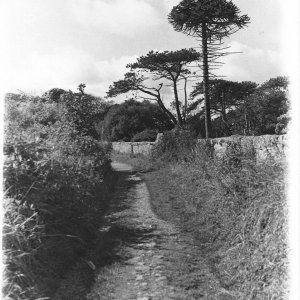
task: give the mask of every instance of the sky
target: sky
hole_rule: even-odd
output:
[[[178,4],[180,0],[32,0],[11,0],[2,2],[1,12],[2,48],[5,54],[1,56],[1,69],[6,71],[0,79],[6,90],[12,92],[19,90],[32,93],[40,94],[54,87],[75,90],[80,83],[86,83],[86,92],[103,97],[108,90],[109,85],[123,77],[128,63],[135,61],[137,57],[147,54],[151,50],[178,50],[184,48],[197,47],[198,43],[195,39],[179,32],[175,32],[168,22],[167,17],[173,6]],[[226,40],[232,51],[243,52],[238,54],[233,54],[225,58],[225,65],[216,73],[229,79],[238,81],[249,80],[261,83],[272,77],[286,75],[281,62],[283,54],[282,30],[283,26],[281,0],[233,0],[240,9],[242,14],[248,14],[251,20],[249,25]]]

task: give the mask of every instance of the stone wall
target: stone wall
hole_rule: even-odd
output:
[[[284,135],[265,135],[261,136],[235,136],[205,140],[206,139],[199,139],[198,142],[200,144],[207,145],[207,143],[210,145],[214,155],[219,158],[225,155],[226,151],[230,147],[240,148],[242,151],[246,151],[253,150],[255,154],[258,161],[266,159],[267,157],[271,157],[275,159],[281,159],[286,157],[287,151],[287,137]],[[162,134],[159,134],[155,142],[113,142],[112,144],[113,150],[120,153],[133,154],[140,154],[149,155],[151,151],[162,137]]]
[[[113,142],[112,145],[114,151],[119,153],[134,154],[140,154],[149,155],[156,142]]]
[[[234,136],[222,138],[211,139],[207,141],[203,139],[198,141],[199,144],[205,144],[209,143],[215,156],[220,158],[224,156],[229,147],[239,148],[243,152],[254,151],[257,161],[262,161],[269,157],[276,159],[281,159],[286,157],[287,153],[287,137],[284,135],[264,135],[262,136]]]

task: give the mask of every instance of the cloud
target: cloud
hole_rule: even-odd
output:
[[[276,77],[282,74],[282,67],[280,64],[281,59],[281,55],[277,52],[272,50],[259,48],[255,48],[238,42],[233,42],[229,45],[232,47],[228,51],[237,52],[242,52],[240,53],[230,54],[222,60],[225,64],[216,73],[220,75],[226,76],[226,79],[240,81],[249,80],[251,81],[262,82],[272,77]],[[266,78],[266,74],[268,74],[269,78]]]
[[[155,28],[161,23],[160,19],[154,8],[149,4],[141,0],[90,0],[86,1],[78,0],[68,0],[68,7],[70,12],[78,23],[91,30],[96,29],[107,33],[127,36],[128,37],[133,37],[139,34],[145,34],[146,32]]]
[[[180,1],[178,0],[162,0],[162,4],[163,4],[167,12],[170,12],[174,6],[178,5]]]
[[[48,89],[56,87],[75,90],[79,83],[85,83],[87,86],[87,91],[98,95],[103,96],[112,82],[121,79],[126,71],[126,66],[129,62],[133,62],[138,56],[123,56],[116,58],[112,58],[108,60],[96,60],[90,55],[85,52],[76,50],[71,48],[56,49],[54,53],[42,55],[38,53],[32,53],[26,57],[21,61],[15,62],[7,62],[5,67],[6,73],[1,79],[8,91],[19,89],[25,91],[30,91],[43,92]]]

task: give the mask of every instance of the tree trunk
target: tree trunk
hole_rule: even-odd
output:
[[[177,87],[176,79],[175,81],[174,79],[173,84],[175,100],[175,104],[177,115],[179,126],[182,126],[183,124],[183,122],[180,110],[178,94]]]
[[[177,124],[177,120],[176,119],[171,112],[167,109],[163,103],[158,89],[158,93],[156,94],[153,93],[138,86],[137,85],[137,89],[142,92],[152,96],[155,97],[157,102],[159,106],[165,114],[175,126]]]
[[[171,121],[174,125],[177,125],[177,121],[175,117],[173,115],[164,105],[160,97],[161,96],[157,96],[157,101],[159,106],[165,114]]]
[[[203,82],[205,106],[205,126],[206,138],[210,138],[211,136],[211,119],[210,109],[209,88],[209,82],[208,61],[208,57],[207,42],[207,38],[206,25],[204,21],[202,24],[202,40],[203,70]]]
[[[187,114],[187,98],[188,100],[187,95],[187,79],[188,78],[184,77],[185,82],[184,87],[185,101],[183,115],[185,125],[186,124]]]
[[[249,131],[249,123],[247,117],[247,112],[245,100],[244,101],[244,118],[245,122],[244,131],[244,135],[248,135]]]
[[[229,125],[228,122],[226,111],[225,94],[223,88],[222,90],[221,96],[220,98],[221,106],[221,110],[222,120],[225,126],[225,134],[227,135],[231,135],[231,130]]]

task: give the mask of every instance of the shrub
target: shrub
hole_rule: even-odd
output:
[[[276,135],[277,134],[285,134],[287,133],[288,125],[289,121],[290,123],[290,117],[287,113],[282,115],[277,118],[277,122],[275,130]]]
[[[182,161],[187,161],[191,159],[193,155],[192,150],[193,146],[195,145],[196,141],[192,136],[190,132],[186,130],[174,129],[175,130],[168,131],[163,134],[162,138],[160,138],[157,144],[152,151],[152,156],[153,160],[156,160],[161,162]]]
[[[65,108],[55,103],[46,103],[42,105],[39,100],[33,102],[29,97],[28,101],[16,101],[16,110],[10,102],[7,106],[4,153],[5,157],[4,172],[4,185],[6,192],[4,203],[5,209],[3,237],[5,261],[5,282],[3,290],[5,297],[16,299],[33,299],[50,295],[57,286],[59,280],[79,257],[86,255],[95,237],[101,215],[107,203],[109,187],[107,179],[110,174],[110,157],[111,145],[98,142],[92,137],[80,132],[74,123],[70,122],[65,115]],[[36,110],[36,105],[40,106],[47,114],[50,107],[58,116],[55,122],[41,122],[37,117],[41,111]],[[22,112],[26,118],[11,118]]]
[[[154,142],[156,139],[157,135],[157,131],[155,130],[145,129],[147,130],[145,130],[134,135],[134,137],[132,139],[133,142],[140,142],[145,141]]]
[[[156,131],[163,131],[171,129],[172,125],[168,119],[156,104],[153,104],[148,101],[140,102],[131,99],[121,104],[113,105],[106,114],[103,124],[102,123],[103,133],[102,138],[111,141],[131,141],[135,135],[147,130]]]
[[[83,134],[91,136],[95,138],[100,137],[96,129],[96,125],[100,120],[104,118],[104,115],[109,105],[103,99],[92,96],[92,95],[76,93],[70,91],[60,96],[65,107],[65,116],[69,122],[75,125],[76,129]]]

